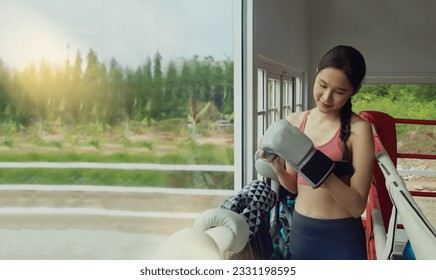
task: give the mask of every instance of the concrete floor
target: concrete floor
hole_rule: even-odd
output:
[[[125,189],[92,187],[86,191],[73,187],[69,189],[64,187],[54,188],[41,187],[43,190],[29,186],[15,188],[3,186],[0,190],[0,259],[11,259],[15,260],[28,259],[64,260],[79,259],[121,260],[148,259],[162,242],[171,234],[183,228],[190,227],[198,214],[205,210],[219,206],[229,195],[223,192],[217,194],[207,191],[197,191],[181,194],[170,191],[149,189],[143,193],[139,188]]]

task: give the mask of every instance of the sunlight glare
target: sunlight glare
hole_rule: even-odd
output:
[[[68,45],[70,40],[60,30],[55,23],[44,17],[37,11],[28,6],[15,4],[9,2],[9,4],[0,4],[0,58],[13,68],[23,68],[27,66],[31,63],[39,64],[41,60],[54,64],[59,64],[64,62],[68,55]]]

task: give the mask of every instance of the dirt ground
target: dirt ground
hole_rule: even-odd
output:
[[[137,212],[153,212],[173,214],[184,213],[200,213],[207,209],[219,206],[227,197],[208,195],[177,195],[173,194],[143,193],[81,192],[48,191],[2,190],[0,194],[0,208],[20,208],[27,209],[43,207],[45,208],[94,209],[115,210]],[[32,215],[19,214],[9,215],[3,212],[0,216],[0,228],[43,228],[47,227],[59,229],[71,227],[75,228],[109,230],[133,232],[144,232],[160,234],[170,234],[179,229],[192,225],[193,218],[159,218],[135,216],[123,216],[79,215],[58,215],[54,212],[50,219],[46,219],[47,214],[40,217]],[[41,220],[48,220],[42,224]]]
[[[436,176],[404,175],[403,174],[403,178],[405,182],[407,187],[410,191],[421,192],[429,192],[436,193]],[[399,170],[401,169],[424,170],[422,171],[431,170],[436,170],[436,161],[434,160],[401,159],[398,159],[397,167]],[[430,222],[436,227],[436,198],[426,197],[421,197],[415,196],[414,199]]]
[[[170,235],[178,230],[192,226],[195,216],[205,210],[219,206],[228,196],[200,195],[185,195],[154,193],[137,193],[65,191],[0,190],[0,237],[0,259],[148,259],[162,242]],[[114,211],[107,215],[103,212],[92,213],[98,210]],[[177,217],[181,213],[188,213],[183,217]],[[68,213],[64,213],[62,209],[68,209]]]

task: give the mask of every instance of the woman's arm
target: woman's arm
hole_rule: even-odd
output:
[[[351,185],[349,187],[333,174],[324,182],[324,184],[331,195],[339,205],[354,217],[360,217],[365,210],[372,176],[374,159],[374,143],[371,125],[367,122],[359,118],[353,122],[350,139],[351,148],[353,156],[353,166],[355,171],[351,179]]]

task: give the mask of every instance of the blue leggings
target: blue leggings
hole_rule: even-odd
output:
[[[295,209],[292,215],[292,219],[290,243],[290,249],[291,259],[310,260],[342,260],[351,259],[358,260],[367,259],[367,255],[365,234],[361,218],[324,219],[316,219],[304,216],[298,213]]]

